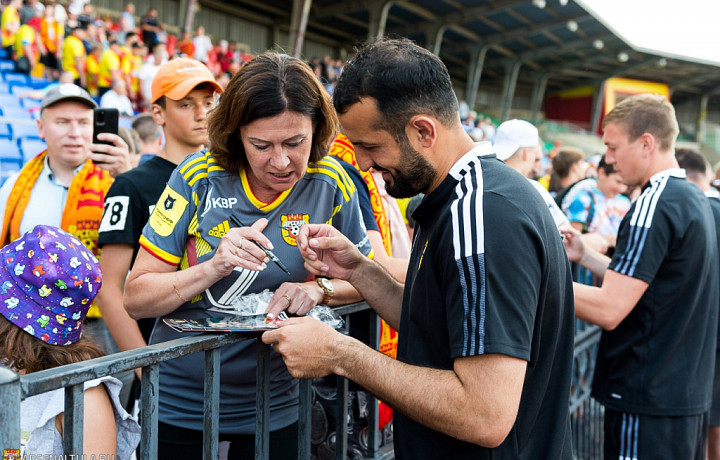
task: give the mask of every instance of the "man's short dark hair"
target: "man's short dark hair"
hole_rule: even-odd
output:
[[[603,171],[607,177],[608,176],[615,173],[615,170],[613,165],[612,164],[608,164],[606,160],[606,155],[602,155],[598,165],[598,170],[603,170]]]
[[[706,175],[710,166],[706,159],[699,153],[691,149],[683,148],[679,148],[675,150],[675,156],[680,168],[685,169],[687,177],[694,179],[700,179]]]
[[[446,66],[436,55],[405,38],[395,38],[373,41],[357,49],[355,54],[346,64],[334,90],[333,101],[337,112],[342,115],[353,105],[365,97],[373,97],[382,116],[377,122],[376,129],[382,128],[391,134],[397,141],[405,137],[405,127],[412,117],[419,114],[431,115],[450,128],[459,123],[458,104]]]

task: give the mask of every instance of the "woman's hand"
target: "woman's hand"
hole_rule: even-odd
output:
[[[306,314],[323,300],[324,294],[322,290],[315,281],[304,283],[295,283],[285,282],[280,285],[266,308],[266,312],[269,319],[275,318],[280,312],[285,311],[290,314],[302,316]]]
[[[253,223],[250,227],[232,228],[223,236],[211,260],[211,267],[217,274],[219,279],[229,275],[235,267],[241,267],[249,270],[258,271],[264,270],[269,259],[262,250],[251,241],[255,241],[267,248],[272,249],[272,244],[266,236],[261,233],[268,223],[266,219],[262,218]]]

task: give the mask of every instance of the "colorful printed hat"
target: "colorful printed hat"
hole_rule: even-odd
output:
[[[0,311],[5,318],[34,337],[54,345],[67,345],[78,341],[81,337],[82,323],[93,300],[101,286],[102,280],[99,263],[92,253],[79,240],[57,227],[38,225],[15,241],[0,249],[2,260],[0,267]]]

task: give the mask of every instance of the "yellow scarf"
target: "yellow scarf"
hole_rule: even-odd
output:
[[[63,213],[60,227],[77,238],[99,258],[100,252],[97,244],[99,224],[102,218],[104,201],[106,194],[112,183],[113,179],[108,172],[98,167],[88,159],[82,168],[74,177],[68,190],[68,195]],[[21,171],[8,199],[3,220],[0,247],[3,247],[20,236],[20,224],[26,207],[29,201],[32,189],[44,167],[44,162],[47,155],[47,149],[29,161]],[[88,313],[88,317],[101,317],[98,308],[93,304]]]
[[[374,215],[376,221],[381,235],[386,253],[391,257],[391,240],[390,227],[377,185],[372,175],[369,171],[361,171],[356,160],[353,146],[347,137],[340,133],[334,141],[328,155],[337,157],[346,162],[351,164],[360,172],[368,187],[370,194],[370,200]],[[381,352],[393,358],[396,358],[398,337],[396,332],[383,320],[381,322],[380,349]]]

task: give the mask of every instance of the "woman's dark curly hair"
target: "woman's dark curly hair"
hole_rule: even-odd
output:
[[[313,123],[313,133],[310,162],[316,162],[326,155],[337,132],[338,120],[329,95],[324,89],[308,65],[299,59],[283,54],[268,52],[257,57],[245,65],[231,80],[222,95],[219,104],[211,113],[208,120],[209,140],[211,152],[219,166],[228,171],[237,171],[248,164],[239,129],[256,120],[275,116],[287,111],[296,112],[310,117]]]

